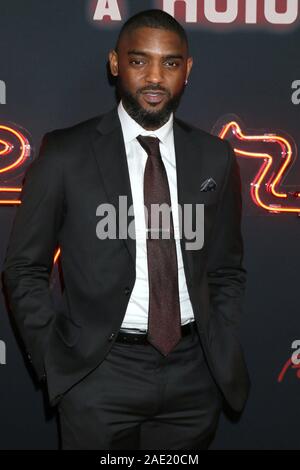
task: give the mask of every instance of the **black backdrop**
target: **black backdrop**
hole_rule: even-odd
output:
[[[208,131],[217,132],[232,114],[238,117],[246,134],[276,133],[286,136],[292,142],[295,161],[284,182],[289,190],[300,190],[300,163],[296,151],[300,143],[299,125],[300,45],[299,1],[276,1],[277,14],[282,14],[282,23],[287,18],[284,14],[286,8],[297,13],[289,25],[273,24],[263,12],[263,8],[272,8],[273,1],[238,0],[238,18],[224,25],[221,18],[215,23],[204,17],[204,4],[215,4],[220,13],[236,1],[185,2],[116,0],[102,3],[119,8],[121,19],[112,21],[107,16],[102,20],[93,18],[98,1],[78,0],[9,0],[0,0],[0,171],[0,188],[17,186],[29,160],[35,157],[43,134],[49,130],[67,126],[109,110],[115,103],[115,93],[106,77],[107,52],[113,47],[121,24],[130,16],[140,10],[150,8],[167,9],[173,3],[177,3],[174,15],[188,31],[194,64],[188,85],[177,115]],[[299,218],[296,213],[272,213],[255,205],[250,196],[250,183],[259,169],[259,163],[249,159],[239,159],[243,180],[245,264],[249,274],[242,327],[242,338],[253,385],[247,406],[239,422],[232,422],[223,416],[213,449],[231,448],[274,449],[300,448],[298,428],[300,369],[288,363],[293,351],[292,342],[300,339],[299,304]],[[3,292],[0,296],[0,449],[57,449],[56,417],[45,406],[43,395],[35,386],[10,323]],[[19,195],[0,190],[0,264],[3,262],[10,229],[17,205],[9,201]],[[11,133],[4,126],[18,130],[27,136],[32,149],[23,166],[6,171],[2,169],[18,157],[19,147]],[[197,22],[189,23],[185,17],[184,3],[195,4],[198,8]],[[245,22],[246,3],[253,9],[257,2],[257,24]],[[58,289],[57,274],[54,270],[51,285],[55,296]],[[14,143],[14,148],[5,155],[3,141]]]

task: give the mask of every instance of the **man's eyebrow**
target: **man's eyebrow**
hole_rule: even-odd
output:
[[[180,54],[169,54],[161,57],[164,59],[182,59],[183,61],[184,57]],[[149,55],[143,51],[135,50],[129,50],[127,54],[130,55],[134,54],[135,55],[139,55],[147,57]]]

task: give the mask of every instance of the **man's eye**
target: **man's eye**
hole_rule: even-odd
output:
[[[171,67],[175,68],[179,66],[179,63],[173,61],[169,61],[165,63],[171,66]]]
[[[131,60],[130,63],[138,64],[138,65],[143,62],[141,60],[133,59],[135,60]]]

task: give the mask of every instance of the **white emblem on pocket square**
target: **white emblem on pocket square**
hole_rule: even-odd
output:
[[[209,178],[206,180],[201,184],[200,191],[214,191],[216,189],[217,185],[217,184],[213,178]]]

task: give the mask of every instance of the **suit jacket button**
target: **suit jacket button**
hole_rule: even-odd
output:
[[[109,341],[112,341],[115,336],[115,333],[112,333],[109,337]]]
[[[129,295],[130,291],[130,288],[128,287],[126,287],[124,291],[125,293],[125,295]]]
[[[30,353],[27,353],[27,357],[30,362],[32,362],[32,357]]]

